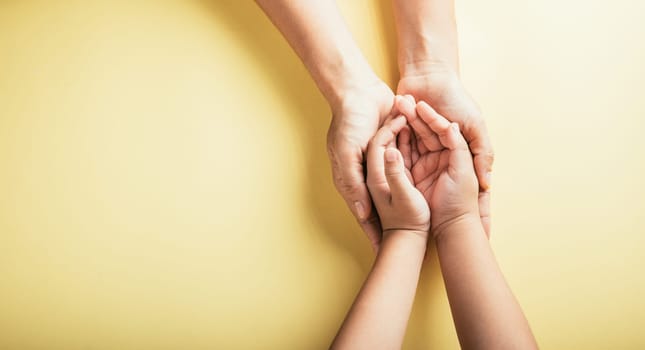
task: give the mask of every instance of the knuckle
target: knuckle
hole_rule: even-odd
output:
[[[347,164],[348,162],[352,162],[356,159],[362,159],[362,152],[360,148],[356,147],[351,144],[341,140],[337,140],[327,144],[327,152],[330,159],[336,167],[340,168],[343,164]]]
[[[379,217],[372,212],[368,217],[362,220],[358,220],[358,222],[362,225],[373,225],[378,224],[380,220]]]
[[[484,121],[483,115],[480,109],[478,108],[474,108],[470,111],[469,115],[470,119],[477,123],[485,124],[485,119]]]
[[[345,197],[350,197],[350,196],[354,197],[359,193],[364,184],[350,182],[346,181],[344,177],[338,172],[334,172],[333,176],[334,184],[337,190]]]
[[[464,132],[468,134],[476,134],[482,132],[486,133],[487,128],[486,123],[483,117],[480,112],[472,112],[465,118],[460,122],[460,126],[462,127]]]
[[[339,191],[342,183],[342,177],[339,172],[334,169],[332,169],[332,177],[334,184]]]
[[[394,166],[386,166],[384,172],[386,177],[396,177],[400,175],[401,174],[401,170],[398,167]]]
[[[332,163],[336,158],[335,152],[334,150],[328,142],[326,149],[328,157]]]
[[[478,169],[484,168],[482,170],[490,171],[494,162],[495,158],[495,153],[491,150],[485,150],[485,151],[478,153],[475,157],[476,164]]]
[[[490,164],[492,164],[493,163],[495,159],[495,155],[493,150],[487,150],[481,154],[481,156],[484,160],[486,162]]]

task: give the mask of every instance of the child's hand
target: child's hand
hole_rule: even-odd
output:
[[[474,218],[479,221],[478,194],[478,184],[473,165],[473,158],[466,142],[459,130],[458,124],[450,122],[431,108],[427,103],[421,102],[416,105],[416,110],[402,110],[409,122],[414,123],[415,130],[422,130],[414,134],[408,129],[403,129],[399,137],[398,146],[403,155],[406,166],[411,168],[411,173],[417,188],[428,202],[432,214],[431,229],[432,236],[437,238],[447,226],[464,218]]]
[[[389,121],[382,126],[370,142],[367,154],[367,184],[380,218],[384,237],[389,232],[396,230],[405,230],[414,231],[427,238],[428,231],[430,226],[430,213],[428,204],[420,192],[414,186],[410,172],[405,167],[402,155],[396,148],[396,135],[402,130],[408,130],[405,117],[400,116]]]

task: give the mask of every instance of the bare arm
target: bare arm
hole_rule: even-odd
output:
[[[397,89],[398,95],[411,95],[416,101],[425,101],[450,121],[458,123],[474,157],[474,165],[480,187],[479,200],[480,218],[487,234],[490,230],[490,194],[491,176],[494,154],[484,119],[478,106],[465,89],[459,77],[459,62],[458,39],[454,5],[454,0],[393,0],[398,39],[398,60],[401,76]]]
[[[399,46],[398,55],[399,67],[402,75],[411,70],[421,69],[430,63],[443,63],[458,73],[459,67],[456,20],[455,22],[454,0],[394,0],[394,10]]]
[[[521,308],[507,284],[493,254],[476,212],[451,224],[437,238],[437,250],[454,321],[460,343],[463,349],[537,349],[537,345]]]
[[[419,149],[416,162],[412,161],[412,175],[418,189],[427,199],[432,215],[430,232],[436,240],[438,255],[456,329],[462,348],[467,349],[533,349],[537,347],[525,316],[505,280],[488,243],[478,211],[478,189],[471,152],[456,123],[451,123],[422,100],[415,108],[402,110],[414,128],[420,132],[415,135],[428,145],[427,149]]]
[[[414,186],[408,172],[404,165],[404,158],[395,147],[395,135],[406,128],[404,117],[398,117],[386,123],[378,132],[370,143],[368,155],[368,184],[382,221],[384,232],[383,241],[372,269],[345,320],[332,346],[333,349],[396,349],[401,347],[412,306],[427,244],[430,215],[428,205],[422,195]]]
[[[255,0],[280,31],[304,63],[316,83],[323,94],[330,103],[335,103],[341,98],[344,91],[361,82],[376,79],[375,75],[354,41],[341,15],[334,0],[302,0],[298,1],[288,0]]]
[[[372,269],[343,324],[333,344],[331,349],[395,349],[400,348],[403,341],[417,286],[420,272],[426,249],[427,240],[414,233],[399,231],[390,233],[384,239]]]
[[[364,153],[368,143],[384,120],[391,114],[394,103],[394,95],[390,88],[377,77],[360,51],[343,20],[334,0],[255,0],[260,6],[298,54],[329,104],[332,112],[332,119],[327,140],[327,148],[332,167],[333,176],[336,187],[359,222],[376,250],[381,240],[381,229],[379,219],[373,207],[366,185],[363,168]]]

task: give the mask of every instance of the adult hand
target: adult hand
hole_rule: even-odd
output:
[[[366,185],[364,168],[367,146],[381,124],[393,114],[394,95],[390,88],[380,80],[347,90],[338,101],[332,103],[332,119],[327,138],[327,150],[331,162],[334,184],[363,229],[375,250],[377,250],[381,240],[381,228],[378,216],[372,205],[372,201]]]
[[[404,67],[402,76],[397,88],[397,95],[411,95],[410,99],[397,99],[397,108],[403,111],[414,107],[414,101],[425,101],[439,113],[450,121],[458,123],[473,156],[475,169],[479,184],[479,207],[480,217],[486,233],[490,235],[490,196],[491,174],[494,155],[484,119],[479,108],[466,91],[461,82],[457,73],[446,64],[434,63],[427,63]],[[414,132],[419,132],[413,123]],[[412,115],[408,112],[406,116]]]

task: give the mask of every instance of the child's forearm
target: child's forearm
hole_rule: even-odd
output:
[[[371,271],[366,280],[332,345],[332,349],[393,349],[400,348],[403,341],[417,286],[420,272],[426,249],[426,238],[422,235],[407,231],[393,231],[384,236],[384,239]]]
[[[508,286],[496,261],[478,217],[474,215],[454,223],[445,229],[437,238],[437,250],[455,325],[463,349],[527,349],[538,348],[523,312]]]

